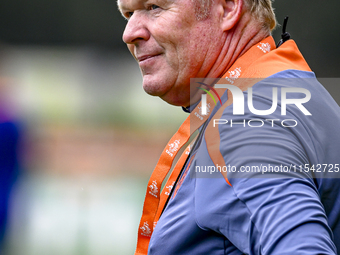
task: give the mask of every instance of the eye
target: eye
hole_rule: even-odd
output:
[[[128,12],[124,15],[128,18],[132,18],[130,17],[132,16],[134,12]]]
[[[149,9],[152,10],[154,10],[160,8],[160,7],[154,4],[150,5]]]

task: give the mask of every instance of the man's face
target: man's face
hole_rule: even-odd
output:
[[[220,50],[222,44],[217,42],[217,38],[221,38],[221,32],[218,15],[210,15],[209,18],[200,21],[196,19],[194,2],[190,0],[118,0],[118,4],[121,12],[128,20],[123,36],[123,40],[127,44],[130,51],[139,64],[143,77],[143,87],[146,92],[151,95],[158,96],[169,103],[175,105],[188,106],[190,101],[190,78],[196,78],[207,77],[218,57]]]

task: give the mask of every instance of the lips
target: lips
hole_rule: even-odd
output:
[[[148,54],[146,55],[137,56],[137,58],[138,62],[142,62],[149,59],[153,58],[161,54]]]

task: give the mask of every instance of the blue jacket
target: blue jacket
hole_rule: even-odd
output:
[[[278,105],[274,113],[269,116],[258,116],[251,112],[246,105],[244,115],[233,115],[233,107],[225,108],[221,119],[228,120],[227,124],[218,125],[220,140],[220,150],[225,162],[228,179],[232,186],[227,183],[210,158],[203,128],[201,138],[192,152],[190,167],[186,166],[181,177],[181,185],[173,195],[159,220],[151,238],[148,254],[174,255],[181,254],[213,254],[337,254],[337,248],[340,252],[340,132],[340,114],[339,107],[329,94],[317,80],[312,72],[293,70],[287,70],[275,74],[253,85],[253,104],[256,109],[269,109],[272,105],[272,87],[278,88]],[[306,88],[311,94],[311,99],[302,105],[313,115],[309,116],[293,105],[288,105],[286,115],[282,115],[281,88]],[[290,93],[292,98],[305,96],[300,93]],[[228,96],[226,92],[221,98],[224,103]],[[247,103],[248,92],[243,92]]]

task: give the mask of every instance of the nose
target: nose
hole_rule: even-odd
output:
[[[141,14],[136,11],[135,11],[128,21],[123,34],[123,41],[127,44],[136,44],[138,41],[143,40],[148,40],[150,36],[150,33],[147,28],[146,23],[145,17]]]

